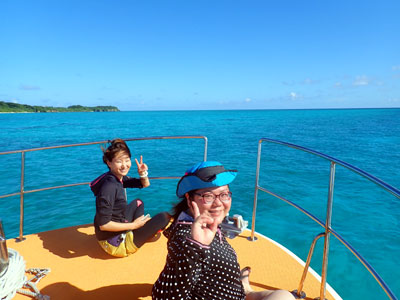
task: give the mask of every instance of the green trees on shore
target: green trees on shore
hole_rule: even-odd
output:
[[[0,112],[16,112],[14,113],[23,112],[104,112],[119,111],[118,107],[112,106],[101,106],[89,107],[78,105],[74,105],[66,107],[38,106],[30,106],[30,105],[7,102],[0,101]]]

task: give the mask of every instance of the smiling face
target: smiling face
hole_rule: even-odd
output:
[[[225,186],[209,188],[199,189],[190,194],[194,195],[190,198],[187,192],[186,196],[188,203],[188,205],[191,210],[192,214],[194,215],[192,206],[191,201],[195,201],[198,206],[200,213],[206,212],[210,216],[217,220],[217,223],[220,224],[228,213],[231,207],[232,200],[226,202],[222,202],[218,196],[211,204],[206,204],[201,195],[212,193],[216,196],[229,192],[229,186],[225,184]]]
[[[110,169],[110,170],[118,179],[122,180],[123,176],[127,175],[130,169],[131,165],[131,160],[129,156],[126,152],[122,151],[115,155],[111,162],[107,160],[107,164]]]

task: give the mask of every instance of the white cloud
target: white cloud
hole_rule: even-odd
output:
[[[396,65],[392,67],[392,70],[396,71],[400,71],[400,65]]]
[[[251,102],[251,98],[246,98],[245,101],[247,103]]]
[[[304,84],[316,84],[318,81],[310,79],[311,78],[307,78],[301,83]]]
[[[21,84],[19,88],[21,89],[19,90],[40,90],[40,87],[31,85]]]
[[[290,95],[291,99],[293,100],[297,98],[298,98],[298,94],[294,92],[291,92]]]
[[[14,103],[19,103],[19,101],[15,98],[8,99],[6,98],[0,98],[0,101]]]
[[[365,86],[369,84],[370,83],[370,79],[367,76],[363,75],[361,76],[357,76],[353,82],[353,86]]]
[[[342,87],[342,83],[341,82],[337,82],[333,85],[338,88]]]

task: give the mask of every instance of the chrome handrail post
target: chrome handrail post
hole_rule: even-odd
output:
[[[313,254],[316,243],[320,237],[325,236],[325,232],[322,233],[318,234],[313,240],[313,241],[310,247],[305,266],[303,270],[303,272],[299,285],[298,289],[293,291],[294,294],[299,298],[305,298],[306,296],[305,292],[302,291],[304,283],[304,282],[306,278]]]
[[[20,231],[19,236],[17,239],[17,241],[22,241],[26,238],[23,237],[24,219],[24,181],[25,153],[23,150],[21,153],[21,177],[20,196]]]
[[[204,161],[207,161],[207,156],[208,152],[207,154],[208,146],[208,138],[205,136],[203,136],[204,142],[205,143],[204,146]]]
[[[325,235],[324,246],[323,259],[321,277],[320,300],[324,300],[325,298],[326,285],[327,271],[329,251],[330,236],[331,228],[332,209],[333,199],[334,188],[335,172],[335,166],[336,166],[335,162],[331,162],[330,167],[330,173],[329,188],[327,208],[327,212],[325,226]]]
[[[254,191],[253,213],[252,218],[251,242],[255,240],[255,223],[256,217],[257,201],[258,197],[259,179],[260,163],[261,159],[262,139],[260,139],[258,145],[257,163],[256,170],[255,193]]]

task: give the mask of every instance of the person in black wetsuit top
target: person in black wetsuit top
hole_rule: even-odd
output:
[[[198,300],[202,299],[213,300],[295,300],[294,296],[286,290],[273,290],[253,291],[249,283],[250,267],[244,268],[241,272],[235,251],[229,244],[219,226],[227,215],[231,207],[232,195],[228,185],[233,181],[237,174],[237,170],[227,170],[218,162],[209,161],[196,164],[186,172],[177,185],[177,196],[182,199],[174,208],[173,216],[174,221],[163,233],[168,239],[168,253],[165,266],[152,288],[152,300],[159,300]]]
[[[107,149],[103,149],[103,162],[108,166],[109,171],[103,174],[91,182],[90,187],[96,197],[96,212],[94,220],[94,224],[96,237],[102,249],[112,256],[123,257],[135,252],[147,241],[153,237],[169,223],[170,216],[166,213],[162,213],[158,214],[152,218],[148,215],[144,216],[144,204],[140,199],[136,199],[128,204],[127,201],[125,188],[144,188],[149,186],[148,169],[141,156],[139,161],[135,159],[140,179],[134,178],[127,176],[131,166],[131,155],[128,145],[121,139],[116,139],[112,141]]]

